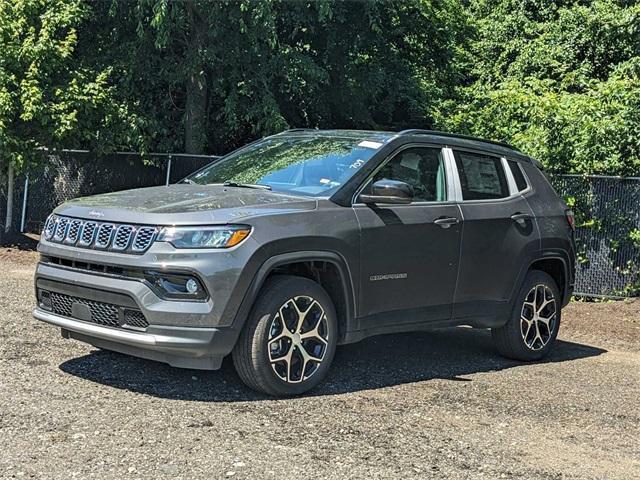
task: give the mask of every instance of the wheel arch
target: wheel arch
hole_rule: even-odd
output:
[[[333,301],[338,318],[339,332],[339,343],[350,329],[355,317],[355,296],[352,278],[347,262],[340,254],[332,251],[315,251],[311,250],[282,253],[268,258],[258,269],[237,311],[235,324],[240,332],[252,307],[265,283],[270,276],[280,274],[296,275],[314,280],[323,286]],[[323,273],[323,269],[328,265],[335,270]],[[333,274],[337,275],[338,285],[336,286],[332,279]]]
[[[554,279],[560,291],[563,307],[568,301],[567,295],[568,289],[568,273],[566,261],[561,256],[550,256],[534,260],[529,266],[528,271],[535,270],[541,271],[546,273]]]

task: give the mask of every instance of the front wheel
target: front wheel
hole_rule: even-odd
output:
[[[269,279],[259,294],[232,355],[235,368],[243,382],[252,389],[276,396],[284,396],[301,394],[318,385],[326,376],[336,349],[338,329],[334,306],[327,292],[314,281],[301,277],[278,275]]]
[[[492,336],[495,346],[501,354],[512,359],[529,361],[538,360],[546,356],[552,348],[554,344],[559,331],[561,315],[561,301],[559,289],[554,279],[545,272],[532,270],[526,276],[518,295],[510,317],[505,325],[496,329],[492,329]]]

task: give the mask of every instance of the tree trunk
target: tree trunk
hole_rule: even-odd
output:
[[[186,92],[185,135],[185,153],[201,154],[205,153],[207,142],[206,122],[207,118],[207,82],[206,67],[200,55],[202,51],[206,46],[206,24],[193,2],[189,1],[187,7],[189,15],[190,31],[189,52],[196,57],[196,61],[190,63],[196,66],[187,79]]]
[[[189,75],[187,82],[186,102],[185,125],[185,149],[186,153],[201,154],[205,153],[207,135],[206,134],[207,92],[206,72],[202,71]]]

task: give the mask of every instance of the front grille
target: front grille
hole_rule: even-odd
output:
[[[67,228],[69,223],[69,219],[61,217],[58,220],[57,224],[53,238],[54,241],[62,242],[66,236]]]
[[[43,232],[45,239],[50,240],[54,234],[56,229],[57,224],[56,222],[56,218],[54,215],[50,215],[45,224],[45,227]]]
[[[109,303],[105,303],[51,291],[39,289],[39,293],[40,303],[42,307],[60,316],[86,321],[104,326],[113,327],[132,327],[136,329],[142,329],[147,328],[149,324],[144,315],[141,311]],[[77,306],[74,313],[74,304],[87,307],[90,316],[75,315],[80,310]]]
[[[124,250],[128,248],[134,227],[130,225],[120,225],[117,229],[115,235],[113,243],[113,248],[117,250]]]
[[[144,251],[153,240],[156,234],[156,229],[152,227],[140,227],[136,233],[132,248],[136,252]]]
[[[93,242],[95,238],[95,234],[98,226],[96,222],[85,222],[82,228],[82,231],[80,239],[77,246],[90,246]]]
[[[55,215],[51,215],[45,224],[43,235],[46,240],[56,243],[62,243],[83,248],[117,251],[117,252],[139,254],[144,253],[156,239],[159,228],[151,226],[140,226],[125,224],[118,224],[88,221]]]
[[[95,241],[95,247],[97,248],[104,249],[108,248],[111,241],[113,231],[115,227],[113,224],[102,224],[98,229],[97,237]]]
[[[77,242],[82,224],[81,220],[73,219],[70,223],[65,239],[65,243],[73,244]]]

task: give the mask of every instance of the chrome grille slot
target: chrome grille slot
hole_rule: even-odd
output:
[[[95,248],[105,249],[109,246],[115,226],[112,224],[101,224],[98,229],[97,236],[95,242]]]
[[[57,218],[55,215],[51,215],[47,220],[45,226],[43,234],[44,234],[45,239],[50,240],[54,234],[56,229],[56,222]]]
[[[93,243],[98,224],[95,222],[87,222],[83,225],[82,230],[78,244],[80,246],[88,247]]]
[[[138,252],[142,252],[148,248],[155,238],[156,232],[156,228],[152,227],[140,227],[136,233],[134,241],[132,246],[132,250]]]
[[[128,248],[131,238],[132,234],[135,230],[133,226],[129,225],[120,225],[117,229],[113,240],[112,247],[115,250],[125,250]]]
[[[159,231],[158,227],[92,221],[60,216],[52,214],[45,223],[43,231],[43,239],[55,243],[62,243],[84,248],[114,251],[131,254],[142,254],[150,247],[155,240]]]
[[[69,219],[62,217],[58,217],[57,221],[57,225],[55,229],[55,233],[53,239],[56,241],[61,242],[65,238],[69,221]]]
[[[79,235],[83,222],[76,219],[71,221],[65,238],[64,242],[70,244],[74,244],[77,242]]]

